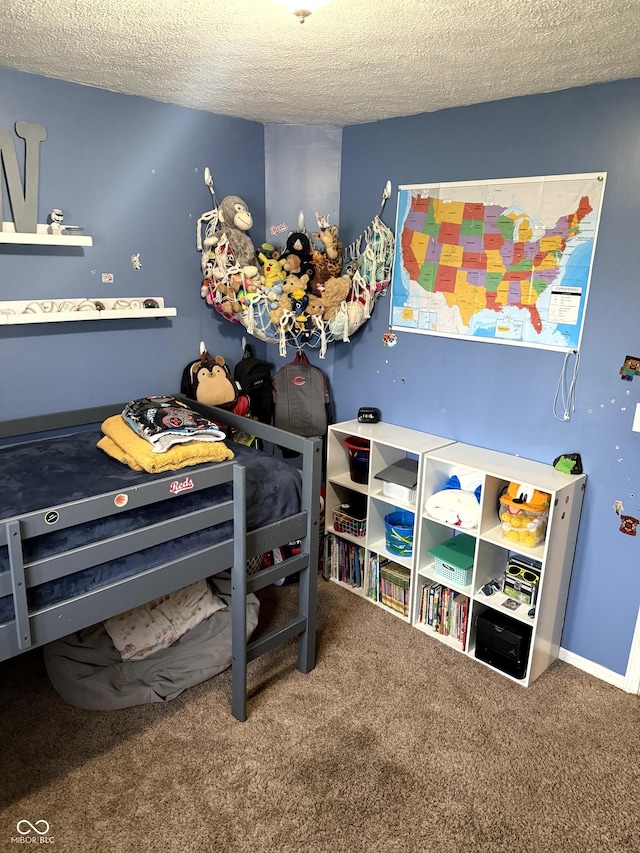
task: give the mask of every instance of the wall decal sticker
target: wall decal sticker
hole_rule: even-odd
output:
[[[620,370],[620,376],[623,381],[631,382],[636,375],[640,375],[640,358],[627,355],[623,365]]]

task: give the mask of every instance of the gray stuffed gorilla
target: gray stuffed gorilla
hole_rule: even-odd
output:
[[[253,224],[253,220],[246,204],[241,198],[235,195],[225,197],[219,205],[219,214],[220,232],[226,235],[229,247],[233,255],[235,265],[240,267],[247,278],[253,278],[258,274],[259,266],[252,241],[247,233]]]

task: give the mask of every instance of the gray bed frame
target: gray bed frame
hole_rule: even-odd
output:
[[[315,667],[319,516],[322,458],[322,439],[301,437],[182,397],[187,404],[213,420],[256,436],[269,445],[295,451],[302,476],[302,505],[301,512],[252,531],[246,529],[245,468],[233,461],[188,468],[197,489],[231,482],[234,498],[226,502],[85,546],[60,553],[31,565],[24,562],[22,542],[52,530],[45,521],[48,512],[58,512],[57,530],[113,514],[115,491],[0,521],[0,545],[8,546],[10,571],[0,573],[0,596],[13,595],[15,619],[0,626],[0,661],[68,635],[196,581],[223,571],[231,570],[232,672],[231,712],[237,720],[247,720],[247,663],[297,636],[299,670],[306,674]],[[233,521],[233,537],[185,557],[175,559],[30,614],[27,605],[27,588],[228,520]],[[249,643],[246,634],[246,595],[299,572],[298,616]],[[0,423],[0,440],[74,432],[79,427],[96,426],[125,407],[123,403]],[[177,478],[175,470],[144,485],[129,489],[127,510],[166,499],[168,486]],[[295,540],[301,540],[301,553],[247,577],[247,560]]]

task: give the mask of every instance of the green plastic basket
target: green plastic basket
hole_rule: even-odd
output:
[[[466,586],[471,583],[475,548],[475,539],[467,534],[459,534],[428,550],[433,557],[435,574],[461,586]]]

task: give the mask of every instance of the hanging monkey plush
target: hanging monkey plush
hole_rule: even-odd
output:
[[[229,247],[233,255],[235,265],[241,268],[246,278],[253,278],[259,273],[259,266],[252,240],[247,233],[253,224],[253,220],[246,204],[241,198],[235,195],[224,197],[219,207],[219,224],[220,232],[226,235]]]

